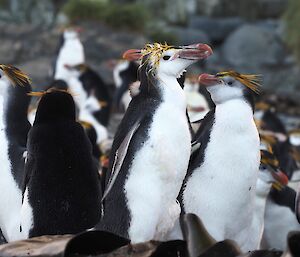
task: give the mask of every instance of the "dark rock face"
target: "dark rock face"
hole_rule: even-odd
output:
[[[222,50],[225,59],[230,65],[237,66],[242,66],[252,68],[250,69],[258,68],[264,65],[269,66],[275,66],[283,61],[284,53],[284,48],[279,39],[276,35],[273,30],[263,27],[256,26],[250,25],[243,25],[228,37],[223,45]]]
[[[238,17],[212,18],[204,16],[195,16],[190,18],[189,25],[190,27],[195,29],[199,29],[205,32],[208,36],[212,42],[217,42],[215,43],[221,42],[231,33],[240,26],[245,23],[245,22],[242,18]]]

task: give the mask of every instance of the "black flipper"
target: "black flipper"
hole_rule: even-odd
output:
[[[113,164],[108,182],[105,189],[102,199],[102,203],[105,198],[111,189],[121,169],[124,160],[131,140],[134,134],[140,126],[141,122],[139,119],[130,129],[115,153]]]

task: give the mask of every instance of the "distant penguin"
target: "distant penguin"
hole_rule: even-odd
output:
[[[272,188],[275,190],[280,191],[287,185],[288,179],[286,175],[281,171],[279,167],[279,163],[273,153],[265,150],[261,150],[261,161],[258,178],[256,183],[256,187],[255,208],[254,206],[255,214],[253,219],[252,227],[249,231],[249,236],[248,241],[252,241],[254,243],[259,243],[256,248],[258,249],[261,243],[264,229],[264,225],[266,208],[267,200],[269,194]]]
[[[191,157],[188,171],[179,196],[182,207],[184,213],[195,213],[201,218],[208,231],[218,240],[231,239],[236,241],[244,251],[253,250],[258,243],[248,244],[248,231],[251,229],[254,215],[255,187],[258,174],[260,160],[259,137],[253,118],[254,107],[253,92],[259,92],[258,76],[241,74],[233,71],[219,73],[215,75],[202,74],[199,79],[200,83],[205,86],[210,93],[216,107],[207,114],[193,140],[193,147],[194,151]]]
[[[186,103],[184,93],[176,78],[180,75],[185,68],[198,60],[208,57],[212,52],[209,46],[202,44],[176,48],[156,43],[146,45],[144,50],[129,50],[124,54],[124,58],[133,60],[143,58],[139,71],[140,81],[139,94],[134,96],[116,133],[111,151],[107,182],[103,198],[102,197],[104,215],[97,227],[107,230],[130,239],[132,243],[142,242],[154,239],[163,239],[156,235],[164,235],[160,228],[160,223],[171,207],[175,202],[186,172],[191,148],[190,143],[191,138],[186,115]]]
[[[297,206],[296,195],[297,193],[295,189],[289,186],[291,182],[293,187],[294,185],[299,184],[299,181],[289,181],[288,186],[283,187],[278,189],[277,187],[272,188],[269,195],[266,203],[265,216],[265,223],[263,236],[261,246],[262,249],[274,248],[276,249],[285,250],[287,245],[287,236],[290,231],[300,230],[300,225],[297,220]],[[295,175],[299,172],[294,172],[292,178],[296,179]]]
[[[137,79],[138,73],[138,67],[139,65],[134,61],[121,60],[114,68],[113,73],[114,82],[116,87],[113,103],[118,109],[123,108],[126,110],[131,100],[128,90],[130,85],[139,79]]]
[[[56,80],[60,79],[68,82],[69,76],[70,78],[70,73],[68,69],[66,69],[65,65],[75,65],[80,64],[85,62],[84,48],[79,38],[78,30],[74,28],[67,28],[63,33],[59,43],[57,54],[57,58],[56,58],[53,70],[53,78]]]
[[[75,121],[75,105],[72,97],[69,93],[62,91],[50,91],[43,93],[39,103],[35,120],[33,126],[30,130],[28,136],[27,149],[28,153],[25,168],[25,174],[23,190],[23,199],[21,217],[21,229],[25,237],[31,237],[45,235],[76,233],[91,228],[97,223],[100,218],[100,202],[101,200],[97,169],[93,161],[91,145],[81,125]]]
[[[104,140],[108,138],[108,133],[106,129],[110,118],[111,104],[112,100],[107,86],[98,74],[85,64],[81,64],[73,66],[67,65],[66,66],[72,74],[71,78],[68,82],[69,87],[70,91],[75,94],[74,99],[79,110],[79,114],[78,116],[79,120],[85,121],[91,123],[96,130],[97,134],[97,143],[100,143]]]
[[[280,191],[272,189],[267,201],[265,213],[265,225],[262,243],[262,248],[273,248],[283,250],[285,249],[287,244],[286,237],[290,231],[300,230],[300,224],[298,223],[295,211],[296,197],[296,191],[293,189],[287,186]]]
[[[26,155],[26,150],[27,134],[30,128],[30,123],[28,122],[27,115],[30,99],[31,98],[27,95],[31,90],[30,82],[28,76],[18,69],[9,65],[0,65],[0,145],[0,161],[1,165],[0,172],[0,227],[4,236],[8,242],[24,238],[19,230],[20,222],[20,214],[22,202],[22,187],[24,163],[24,158]]]
[[[210,109],[209,104],[207,100],[198,90],[199,86],[198,80],[196,81],[195,81],[191,78],[187,78],[184,84],[184,89],[186,96],[187,99],[188,113],[190,120],[192,123],[199,120],[203,119]]]
[[[109,121],[111,105],[111,97],[109,93],[108,87],[99,75],[91,68],[85,64],[80,64],[75,66],[71,66],[67,65],[68,69],[73,70],[78,72],[78,78],[82,85],[84,92],[85,90],[86,99],[84,103],[80,103],[78,107],[84,106],[85,108],[89,108],[87,102],[92,101],[89,99],[95,99],[95,103],[98,105],[91,109],[100,109],[92,112],[94,117],[96,118],[98,122],[102,124],[103,126],[107,126]],[[70,82],[70,89],[72,92],[72,85]],[[76,94],[76,90],[74,93]],[[76,97],[75,100],[76,102]]]

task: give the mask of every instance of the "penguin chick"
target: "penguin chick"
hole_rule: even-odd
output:
[[[28,136],[27,148],[28,152],[27,157],[27,162],[25,166],[25,176],[23,190],[23,202],[21,216],[21,229],[26,237],[56,234],[78,233],[86,229],[92,228],[96,224],[100,217],[100,192],[97,169],[93,160],[91,144],[84,131],[81,125],[75,121],[75,105],[72,97],[69,93],[62,91],[52,90],[43,94],[38,105],[36,116],[33,126],[30,130]]]

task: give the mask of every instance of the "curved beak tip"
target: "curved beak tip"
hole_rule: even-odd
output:
[[[134,61],[140,59],[142,56],[141,50],[137,49],[130,49],[126,51],[125,51],[122,56],[122,58],[130,61]]]

